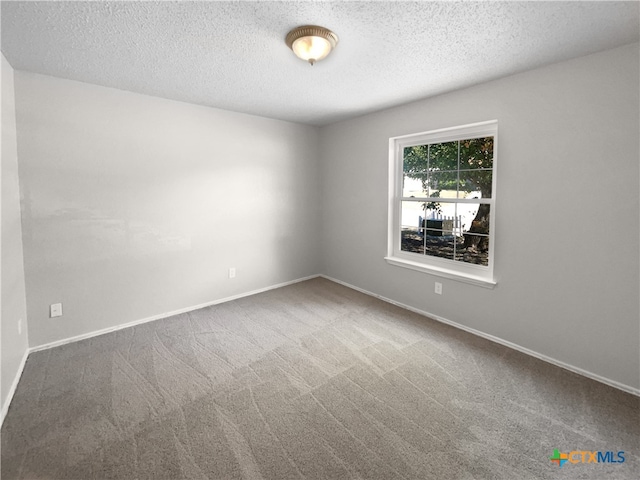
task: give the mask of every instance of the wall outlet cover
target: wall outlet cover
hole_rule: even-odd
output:
[[[50,307],[50,318],[53,318],[62,316],[62,303],[57,303],[55,304],[51,304]]]

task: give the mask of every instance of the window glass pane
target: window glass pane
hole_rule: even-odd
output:
[[[428,197],[429,195],[427,186],[427,182],[428,176],[426,172],[419,174],[410,174],[412,175],[405,174],[403,178],[403,186],[402,197]]]
[[[426,232],[425,239],[425,254],[431,256],[453,260],[455,237],[440,231],[441,235],[436,235],[437,231],[432,230]]]
[[[489,235],[490,215],[490,205],[486,204],[458,204],[457,207],[463,234],[469,233]]]
[[[465,234],[464,237],[456,237],[456,253],[455,260],[463,262],[486,266],[488,266],[489,248],[489,237],[485,235],[481,235]]]
[[[431,144],[429,150],[429,172],[442,171],[456,171],[458,168],[458,141],[451,142]]]
[[[427,182],[429,194],[430,197],[456,198],[457,190],[458,171],[430,171]]]
[[[456,260],[464,262],[488,266],[489,243],[490,205],[482,204],[458,204],[459,222],[460,230],[456,232]]]
[[[420,228],[420,222],[421,218],[425,216],[425,211],[423,206],[425,202],[420,202],[402,201],[401,222],[401,228]]]
[[[424,236],[421,230],[416,227],[401,227],[400,246],[402,251],[420,254],[423,255],[424,253]]]
[[[425,173],[428,169],[428,145],[420,145],[416,146],[406,147],[403,150],[403,170],[405,174],[410,175],[418,173]]]
[[[439,219],[445,217],[452,218],[456,216],[456,204],[447,202],[443,200],[444,201],[438,201],[424,202],[422,203],[424,211],[423,217],[430,219]]]
[[[493,167],[493,155],[494,137],[485,137],[483,138],[479,138],[463,140],[460,141],[460,169],[481,169],[479,168],[490,169]]]
[[[459,203],[456,210],[457,225],[459,228],[458,233],[463,236],[465,232],[475,233],[483,233],[488,235],[489,233],[490,206],[488,205],[476,203]],[[475,228],[473,226],[473,222],[477,222]]]
[[[453,217],[447,217],[437,216],[439,217],[433,218],[426,217],[424,225],[427,236],[452,236],[454,232],[454,225],[455,221]]]
[[[492,190],[492,170],[460,170],[459,175],[459,198],[491,198]]]

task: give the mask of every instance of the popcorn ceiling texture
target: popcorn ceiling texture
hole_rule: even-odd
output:
[[[28,71],[219,108],[302,123],[321,125],[552,63],[638,41],[638,2],[483,2],[461,3],[427,2],[2,2],[2,51],[15,69]],[[322,25],[336,32],[340,41],[334,53],[313,68],[296,58],[283,41],[290,28],[309,23]]]

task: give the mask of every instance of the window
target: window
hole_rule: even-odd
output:
[[[488,287],[495,285],[493,277],[497,135],[497,121],[490,121],[475,124],[391,138],[390,143],[389,227],[388,263]]]

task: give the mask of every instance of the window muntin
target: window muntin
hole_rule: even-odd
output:
[[[388,261],[397,265],[404,262],[411,268],[449,276],[461,276],[493,284],[493,265],[495,181],[497,134],[497,121],[470,125],[390,139],[390,225]]]

